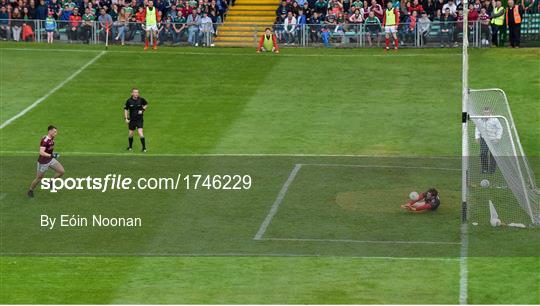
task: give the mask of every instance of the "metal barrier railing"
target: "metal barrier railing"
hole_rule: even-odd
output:
[[[184,23],[164,22],[159,24],[157,37],[153,37],[159,44],[180,45],[185,44],[194,45],[213,46],[215,41],[238,43],[255,47],[265,28],[271,28],[281,46],[320,47],[318,46],[361,48],[370,47],[384,47],[385,29],[377,24],[332,23],[310,24],[287,26],[283,24],[238,24],[206,23],[198,20],[192,23]],[[146,35],[144,24],[140,23],[115,21],[110,26],[96,21],[59,21],[31,20],[0,20],[0,39],[5,38],[9,40],[47,42],[47,35],[52,35],[55,42],[85,43],[92,44],[139,44],[144,43]],[[414,23],[401,23],[395,31],[401,47],[423,48],[428,47],[455,47],[460,46],[464,29],[462,22],[449,22],[418,20]],[[469,22],[469,46],[478,48],[491,46],[493,40],[504,43],[508,32],[504,27],[494,39],[492,36],[492,25],[481,21]],[[528,26],[527,30],[522,30],[522,42],[540,43],[540,30]]]

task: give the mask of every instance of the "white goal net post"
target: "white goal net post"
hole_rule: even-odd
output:
[[[503,223],[518,223],[540,225],[540,210],[539,191],[533,171],[523,150],[511,112],[506,94],[500,89],[485,89],[477,90],[469,89],[467,93],[466,113],[468,124],[467,132],[463,134],[465,146],[464,157],[465,174],[463,181],[465,193],[464,216],[466,220],[485,224],[489,223],[490,211],[490,201],[496,209],[500,218]]]

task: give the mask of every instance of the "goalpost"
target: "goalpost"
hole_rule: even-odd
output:
[[[464,10],[463,55],[462,120],[462,217],[464,224],[468,221],[484,224],[490,224],[490,211],[495,210],[502,223],[517,223],[540,226],[540,208],[539,193],[533,171],[523,150],[506,95],[502,89],[484,89],[474,90],[468,88],[468,61],[467,4],[465,0]]]

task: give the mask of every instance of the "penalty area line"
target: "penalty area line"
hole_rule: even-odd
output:
[[[462,171],[458,168],[446,168],[438,167],[416,166],[405,166],[383,165],[369,165],[347,164],[328,164],[324,163],[314,164],[304,163],[303,166],[307,166],[330,167],[345,167],[368,168],[378,168],[401,169],[408,169],[427,170],[431,170],[454,171]]]
[[[461,53],[411,53],[383,54],[326,54],[322,53],[318,54],[286,54],[280,53],[279,57],[294,57],[302,58],[311,57],[318,58],[322,57],[326,58],[337,57],[413,57],[438,57],[457,56],[461,56]],[[253,57],[257,56],[261,57],[261,54],[251,53],[214,52],[198,52],[192,51],[176,52],[164,51],[166,52],[146,53],[142,50],[108,50],[109,53],[124,53],[128,54],[132,53],[139,54],[148,54],[152,56],[159,55],[183,55],[226,56],[243,57],[248,56]],[[99,52],[99,50],[89,49],[62,49],[40,48],[0,48],[0,50],[15,51],[43,51],[66,52]]]
[[[21,256],[47,257],[51,256],[92,257],[317,257],[321,258],[326,257],[331,258],[335,257],[342,258],[374,259],[377,260],[417,260],[458,261],[460,258],[444,257],[402,257],[380,256],[368,256],[346,255],[332,255],[310,254],[278,253],[209,253],[205,254],[203,253],[128,253],[114,252],[102,253],[80,252],[32,252],[28,253],[20,252],[7,252],[3,253],[0,253],[0,257]]]
[[[261,240],[271,222],[273,218],[277,213],[279,207],[285,196],[287,192],[289,187],[293,181],[297,174],[301,168],[302,164],[296,164],[290,173],[286,181],[283,185],[280,191],[271,208],[266,217],[260,226],[260,227],[253,239],[256,240]]]
[[[21,117],[44,101],[50,96],[60,89],[66,84],[72,80],[89,66],[96,62],[99,58],[105,54],[105,51],[102,51],[84,65],[77,70],[56,86],[53,88],[43,96],[21,111],[14,116],[4,122],[0,125],[0,129],[4,128],[16,120]]]
[[[305,153],[192,153],[142,153],[126,152],[122,153],[118,152],[71,152],[60,152],[65,156],[114,156],[112,157],[121,156],[148,157],[363,157],[370,158],[374,157],[383,158],[423,159],[436,159],[455,160],[462,157],[428,156],[414,156],[410,155],[396,156],[392,156],[361,154],[327,154]],[[8,151],[0,151],[0,154],[5,155],[35,155],[36,151],[30,151],[16,150]],[[345,164],[312,164],[308,163],[301,165],[319,166],[349,166]],[[361,165],[349,165],[354,166],[361,167]],[[387,166],[391,168],[395,166]]]
[[[318,242],[341,243],[355,243],[378,244],[421,244],[444,245],[460,245],[460,242],[442,241],[403,241],[371,240],[365,240],[343,239],[329,239],[307,238],[262,238],[257,240],[270,241],[280,241],[303,242]]]

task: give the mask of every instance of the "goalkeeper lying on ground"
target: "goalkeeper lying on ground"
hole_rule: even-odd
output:
[[[401,205],[401,208],[407,209],[411,211],[421,211],[430,210],[435,211],[439,207],[440,203],[438,192],[435,188],[430,188],[425,192],[421,193],[415,198],[408,201],[407,204]]]

